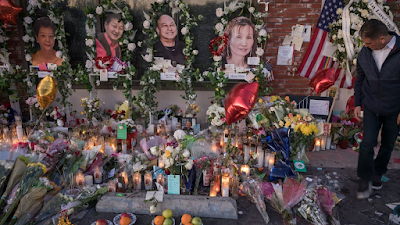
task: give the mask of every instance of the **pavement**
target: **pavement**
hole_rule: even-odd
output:
[[[358,153],[349,149],[344,150],[338,149],[307,153],[310,163],[306,164],[307,172],[303,176],[314,178],[323,178],[327,175],[331,176],[335,173],[338,178],[340,186],[339,194],[344,198],[340,201],[336,207],[341,225],[379,225],[394,224],[389,221],[389,216],[392,211],[386,204],[391,203],[400,202],[400,164],[397,159],[400,159],[400,151],[393,151],[387,174],[384,175],[391,180],[384,183],[382,189],[378,191],[374,191],[369,199],[361,200],[356,200],[357,179],[356,172]],[[202,218],[203,225],[252,225],[265,224],[255,205],[244,197],[240,197],[237,201],[238,216],[237,220]],[[112,213],[97,213],[94,207],[71,215],[71,221],[76,225],[88,225],[101,218],[111,220],[118,214]],[[280,214],[278,213],[267,203],[267,211],[270,218],[270,224],[274,224],[279,225],[284,223]],[[137,215],[137,225],[149,225],[155,216],[145,215]],[[208,194],[207,189],[200,189],[199,193]],[[308,224],[299,219],[297,224]],[[175,217],[178,225],[180,220],[180,217]]]

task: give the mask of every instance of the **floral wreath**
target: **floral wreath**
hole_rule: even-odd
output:
[[[15,92],[9,88],[11,88],[10,76],[12,69],[12,65],[10,65],[9,58],[10,53],[8,51],[7,42],[9,39],[9,37],[7,37],[6,29],[3,24],[4,24],[4,22],[0,22],[0,62],[4,68],[5,68],[0,75],[0,84],[1,90],[8,94],[9,95],[11,95]]]
[[[350,33],[352,42],[354,46],[354,56],[349,62],[350,68],[356,65],[357,61],[358,54],[361,50],[364,44],[359,34],[359,31],[365,22],[371,19],[378,19],[374,14],[368,7],[368,0],[357,0],[359,1],[354,1],[349,9],[350,11]],[[347,54],[343,36],[342,25],[343,8],[338,8],[336,12],[339,16],[337,21],[331,23],[329,35],[331,42],[337,46],[337,49],[334,54],[333,61],[339,62],[339,68],[346,68]],[[383,0],[377,0],[378,4],[390,18],[393,21],[393,15],[391,11],[389,6],[385,5]],[[346,6],[349,2],[349,0],[346,0],[344,4]]]
[[[48,17],[56,26],[55,37],[56,41],[54,45],[58,46],[58,50],[55,55],[63,59],[63,64],[53,71],[53,77],[57,80],[58,86],[58,90],[62,96],[61,101],[61,105],[72,105],[66,100],[71,94],[72,83],[70,73],[70,69],[71,67],[69,62],[68,49],[66,42],[66,38],[64,26],[63,12],[61,8],[57,8],[54,4],[50,4],[50,1],[33,0],[29,0],[27,8],[27,13],[23,19],[23,23],[25,30],[25,35],[21,38],[25,43],[25,60],[32,63],[32,54],[36,52],[38,46],[36,43],[34,31],[34,21],[39,18],[35,10],[46,8],[48,11]],[[28,86],[32,86],[32,78],[38,75],[33,71],[28,73],[25,81],[28,83]]]
[[[190,104],[194,102],[197,96],[194,91],[192,84],[192,77],[198,76],[198,70],[195,70],[191,67],[199,50],[193,49],[194,35],[189,31],[194,27],[198,26],[196,20],[201,20],[203,16],[201,14],[195,19],[189,12],[189,8],[185,2],[181,0],[158,0],[152,4],[152,12],[149,14],[144,13],[145,20],[143,23],[143,33],[148,35],[148,39],[145,40],[143,44],[147,47],[146,54],[142,56],[144,60],[150,63],[150,67],[154,66],[153,46],[158,40],[158,35],[155,28],[157,25],[157,21],[161,13],[165,12],[167,9],[171,11],[173,15],[180,12],[179,19],[182,21],[181,26],[182,26],[181,33],[183,35],[185,46],[183,53],[186,59],[185,64],[185,69],[180,73],[176,83],[177,88],[185,90],[185,95],[180,96]],[[145,72],[141,79],[140,84],[142,86],[142,90],[138,92],[138,97],[136,103],[144,114],[150,111],[155,111],[158,105],[154,95],[160,88],[160,71],[150,70]],[[139,46],[141,48],[141,42]]]
[[[269,37],[265,28],[265,24],[263,18],[267,16],[267,13],[257,12],[256,8],[252,6],[250,2],[238,2],[238,0],[231,0],[228,5],[224,3],[224,9],[220,8],[216,8],[216,16],[219,18],[214,27],[215,32],[218,36],[210,42],[210,46],[209,47],[214,61],[213,66],[214,66],[213,71],[206,71],[201,74],[199,78],[200,83],[206,78],[209,78],[211,82],[210,86],[215,90],[214,98],[220,103],[226,94],[224,87],[226,86],[229,79],[223,70],[219,70],[222,66],[222,53],[227,44],[227,37],[224,32],[225,28],[234,15],[233,14],[239,10],[240,12],[238,16],[243,15],[249,15],[252,21],[255,25],[256,30],[258,34],[257,40],[258,44],[256,55],[260,57],[260,62],[258,66],[251,71],[254,75],[254,80],[260,83],[259,96],[263,96],[271,91],[269,87],[265,84],[270,80],[271,72],[264,67],[264,63],[262,59],[266,42]]]
[[[78,83],[83,83],[87,85],[88,91],[91,91],[93,87],[91,86],[89,77],[92,72],[93,67],[99,62],[96,56],[96,29],[95,25],[97,21],[96,16],[103,18],[110,12],[121,15],[121,19],[124,24],[124,31],[121,38],[119,40],[119,45],[121,49],[121,52],[129,52],[129,54],[121,54],[121,60],[114,58],[110,59],[113,61],[116,60],[123,64],[127,65],[133,58],[133,52],[136,48],[136,44],[133,42],[136,34],[136,30],[133,30],[133,17],[130,13],[128,7],[124,1],[120,1],[114,2],[110,0],[104,0],[96,7],[85,8],[85,13],[87,18],[85,26],[86,34],[87,35],[85,43],[87,47],[86,52],[87,58],[84,69],[81,65],[76,72],[76,76],[75,81]],[[132,79],[137,69],[132,65],[130,65],[124,70],[117,73],[117,79],[114,80],[113,85],[113,90],[117,90],[119,86],[123,85],[123,93],[127,100],[132,100],[131,94],[132,84]],[[100,85],[99,77],[93,77],[97,86]],[[125,4],[122,8],[119,4]],[[112,63],[108,66],[111,67]]]

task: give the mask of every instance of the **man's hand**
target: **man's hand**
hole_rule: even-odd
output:
[[[361,106],[358,106],[354,108],[354,116],[357,120],[361,121],[363,119],[359,118],[361,117]],[[400,113],[397,120],[397,121],[399,125]]]
[[[397,125],[400,125],[400,112],[397,118]]]

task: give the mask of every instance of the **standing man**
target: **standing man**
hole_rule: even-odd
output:
[[[355,105],[354,114],[356,119],[360,120],[361,114],[361,108],[362,104],[364,108],[363,129],[363,140],[360,147],[358,162],[357,174],[360,179],[357,194],[357,199],[364,199],[369,197],[373,189],[382,189],[382,184],[381,177],[387,172],[387,168],[395,142],[399,132],[400,114],[400,66],[398,66],[400,59],[400,38],[395,33],[389,32],[385,24],[380,21],[375,19],[371,19],[364,24],[359,32],[364,45],[358,56],[357,63],[357,77],[354,89]],[[382,135],[381,146],[378,154],[374,161],[374,148],[377,144],[378,133],[382,127]]]
[[[106,32],[97,34],[96,45],[97,57],[103,57],[108,55],[118,57],[120,60],[121,56],[121,49],[118,43],[118,39],[121,38],[124,30],[124,26],[123,21],[121,21],[121,14],[114,14],[110,13],[106,18],[104,25],[105,31]]]
[[[171,60],[173,66],[177,66],[173,64],[179,64],[184,65],[186,60],[183,53],[183,49],[185,45],[182,41],[176,40],[177,32],[177,27],[172,17],[168,15],[164,14],[157,20],[157,26],[156,31],[159,35],[160,39],[153,47],[155,57],[160,57]]]

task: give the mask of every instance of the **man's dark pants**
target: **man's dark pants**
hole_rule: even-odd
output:
[[[387,164],[389,163],[392,151],[397,137],[399,132],[399,128],[397,124],[397,119],[398,115],[385,116],[381,116],[374,113],[368,109],[364,105],[363,133],[363,140],[360,146],[360,150],[359,154],[357,171],[358,177],[364,180],[369,181],[372,179],[373,175],[378,175],[380,176],[386,173],[387,169]],[[374,147],[377,146],[377,137],[382,126],[381,140],[381,144],[379,152],[375,160],[374,159]]]

